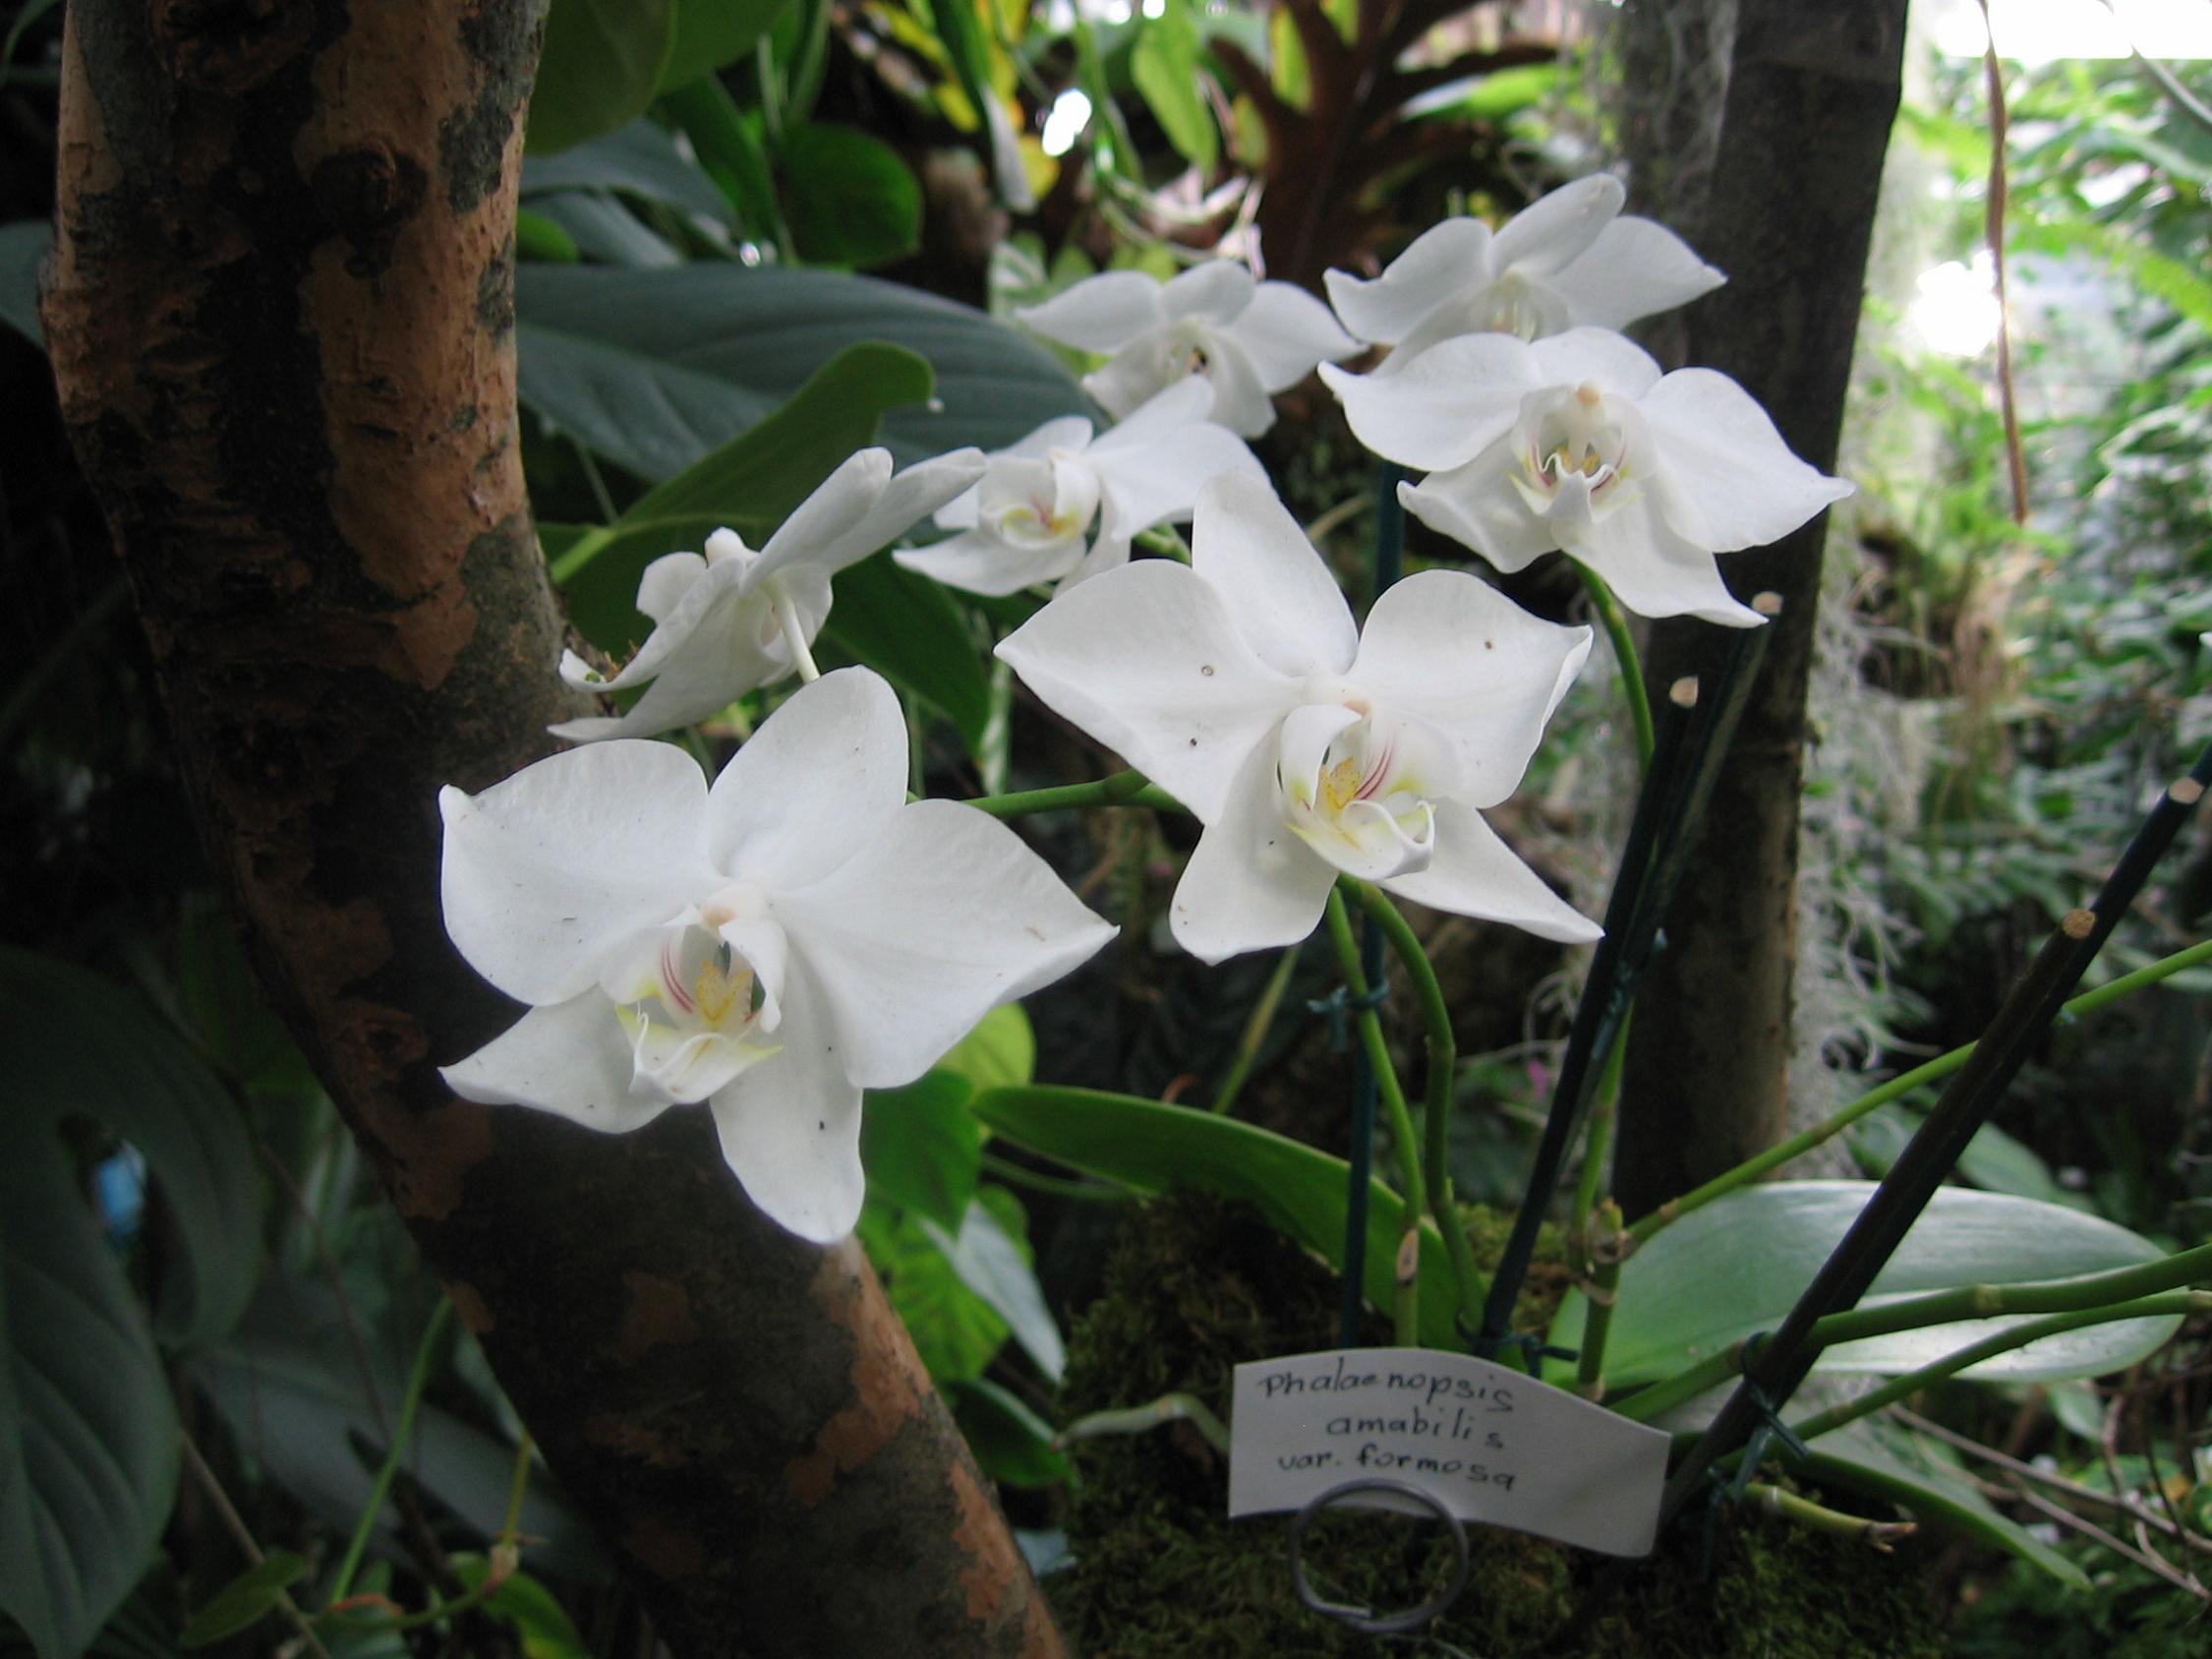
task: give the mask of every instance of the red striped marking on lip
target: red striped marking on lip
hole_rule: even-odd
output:
[[[1395,752],[1395,739],[1385,743],[1378,763],[1363,780],[1362,786],[1352,799],[1356,801],[1371,800],[1387,775]]]
[[[661,953],[663,996],[679,1012],[688,1015],[697,1015],[697,1007],[688,990],[682,983],[672,952],[672,942],[665,938]]]

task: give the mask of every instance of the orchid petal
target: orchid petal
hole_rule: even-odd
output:
[[[1659,505],[1671,527],[1689,541],[1716,553],[1772,544],[1852,491],[1850,484],[1825,475],[1792,454],[1764,409],[1736,382],[1713,370],[1689,369],[1666,376],[1640,402],[1663,463],[1664,490]]]
[[[1276,780],[1276,744],[1265,741],[1245,758],[1228,790],[1223,808],[1207,826],[1187,864],[1170,906],[1170,928],[1179,946],[1210,965],[1244,952],[1294,943],[1308,936],[1319,920],[1337,872],[1288,828]]]
[[[712,863],[729,878],[778,894],[819,880],[887,830],[903,802],[908,766],[905,723],[896,694],[880,677],[862,667],[835,671],[804,686],[776,710],[727,765],[706,800],[705,815]]]
[[[891,476],[889,451],[879,448],[860,451],[833,473],[771,538],[761,552],[759,570],[761,577],[802,563],[831,576],[873,554],[982,478],[987,465],[980,449],[968,447],[923,461]]]
[[[709,720],[743,693],[789,674],[790,665],[766,595],[741,593],[727,587],[718,594],[716,606],[690,625],[663,624],[624,672],[605,681],[601,689],[620,688],[634,681],[638,662],[652,653],[650,684],[635,704],[621,716],[577,719],[548,728],[553,735],[579,742],[645,737]],[[827,605],[816,605],[815,626]]]
[[[848,1233],[858,1217],[866,1186],[858,1150],[862,1092],[845,1077],[839,1037],[818,983],[799,961],[792,962],[787,989],[788,1011],[778,1034],[779,1051],[717,1093],[709,1102],[725,1159],[756,1207],[784,1229],[816,1243],[832,1243]]]
[[[1098,575],[1127,564],[1131,556],[1131,539],[1115,530],[1110,515],[1108,521],[1102,523],[1098,534],[1088,552],[1059,580],[1054,596],[1064,594],[1074,587]]]
[[[447,931],[464,958],[494,986],[520,1000],[540,1005],[566,1001],[595,983],[605,948],[641,927],[665,922],[716,882],[704,835],[706,785],[695,761],[670,745],[627,741],[567,751],[540,761],[473,797],[448,786],[438,797],[445,827],[440,885]]]
[[[1681,238],[1649,218],[1627,214],[1608,223],[1583,255],[1550,278],[1552,288],[1567,300],[1574,323],[1617,329],[1639,319],[1681,306],[1725,282],[1724,273],[1701,260]]]
[[[1491,269],[1500,273],[1515,269],[1531,276],[1550,276],[1584,253],[1620,211],[1627,194],[1618,180],[1598,173],[1562,186],[1521,210],[1498,231],[1490,249]]]
[[[1258,659],[1238,628],[1220,591],[1189,568],[1165,560],[1135,562],[1065,591],[996,649],[1044,704],[1119,752],[1207,822],[1217,815],[1234,770],[1298,700],[1298,686]]]
[[[1443,219],[1413,241],[1376,278],[1367,281],[1333,268],[1323,275],[1328,296],[1345,328],[1361,339],[1379,344],[1396,344],[1426,315],[1462,291],[1488,283],[1491,235],[1488,225],[1469,216]]]
[[[980,531],[972,531],[916,549],[897,549],[892,556],[896,563],[956,589],[996,598],[1068,575],[1084,560],[1084,538],[1077,532],[1050,550],[1020,547]]]
[[[676,552],[652,561],[642,573],[635,604],[637,610],[657,623],[666,622],[689,589],[705,575],[709,567],[707,560],[697,553]]]
[[[1188,522],[1192,518],[1200,490],[1212,478],[1229,472],[1263,482],[1265,471],[1245,442],[1225,427],[1206,420],[1148,433],[1143,441],[1108,447],[1103,440],[1083,457],[1095,467],[1120,528],[1127,536],[1164,522]],[[1206,392],[1205,383],[1193,380],[1182,384]]]
[[[1273,425],[1275,409],[1260,371],[1240,340],[1224,333],[1210,336],[1203,375],[1213,394],[1211,421],[1247,439],[1260,436]]]
[[[908,804],[859,852],[810,886],[777,894],[775,910],[833,1012],[844,1075],[864,1087],[895,1087],[918,1077],[989,1010],[1062,977],[1096,951],[1116,930],[1082,905],[1051,869],[1009,827],[963,803],[931,800]]]
[[[1320,369],[1321,378],[1342,402],[1348,422],[1364,446],[1388,459],[1428,471],[1464,465],[1511,428],[1525,391],[1539,384],[1529,345],[1507,334],[1484,333],[1456,336],[1408,359],[1403,368],[1389,375],[1354,376],[1328,365]]]
[[[1082,377],[1081,385],[1091,398],[1119,420],[1129,418],[1154,396],[1193,374],[1189,353],[1178,349],[1176,340],[1163,332],[1141,336],[1119,350],[1106,364]]]
[[[1197,494],[1192,570],[1217,591],[1240,634],[1263,663],[1288,678],[1342,673],[1358,650],[1359,629],[1333,576],[1264,478],[1232,473],[1211,479]]]
[[[1504,842],[1473,806],[1455,801],[1437,804],[1434,857],[1425,870],[1388,878],[1380,884],[1393,894],[1439,911],[1508,923],[1543,938],[1571,944],[1591,942],[1603,931],[1557,896]]]
[[[702,628],[712,636],[719,628],[708,620],[716,612],[726,621],[728,608],[743,592],[747,566],[737,563],[704,565],[704,574],[686,585],[630,661],[613,676],[604,676],[586,664],[579,675],[570,665],[583,663],[570,652],[563,658],[563,678],[578,688],[603,691],[626,689],[645,683],[662,674]],[[658,600],[669,597],[665,590],[652,596]]]
[[[1102,273],[1079,281],[1040,305],[1016,309],[1016,320],[1034,332],[1081,350],[1105,353],[1117,351],[1142,333],[1162,327],[1168,320],[1161,303],[1161,286],[1151,275],[1127,270]]]
[[[1478,807],[1493,805],[1517,789],[1544,726],[1584,664],[1593,643],[1589,627],[1563,627],[1534,619],[1501,594],[1464,571],[1429,570],[1405,577],[1376,599],[1347,681],[1380,707],[1426,722],[1452,740],[1461,771],[1455,787],[1436,793]]]
[[[1081,416],[1068,416],[1046,422],[1010,446],[986,456],[986,464],[1007,458],[1045,459],[1057,450],[1080,453],[1093,442],[1093,425]],[[935,510],[934,521],[943,528],[958,530],[973,529],[979,521],[981,480]]]
[[[595,987],[573,998],[529,1010],[517,1024],[460,1062],[439,1069],[450,1089],[462,1098],[482,1104],[518,1104],[550,1112],[595,1130],[615,1133],[638,1129],[660,1115],[669,1102],[663,1097],[632,1095],[633,1054],[613,1005]]]
[[[1212,260],[1178,274],[1158,290],[1161,313],[1167,322],[1195,321],[1219,327],[1233,322],[1252,304],[1258,284],[1248,267],[1232,260]]]
[[[1157,392],[1124,419],[1092,439],[1085,433],[1085,459],[1095,463],[1102,454],[1155,443],[1168,434],[1182,432],[1193,425],[1210,421],[1214,398],[1212,385],[1201,377],[1188,377]]]
[[[1545,385],[1595,385],[1602,391],[1640,399],[1660,382],[1661,370],[1656,360],[1629,338],[1609,328],[1579,326],[1530,343],[1528,350],[1535,384]]]
[[[1271,393],[1286,389],[1312,372],[1318,362],[1356,355],[1361,344],[1342,329],[1325,305],[1305,290],[1289,282],[1271,281],[1260,284],[1247,307],[1220,330],[1249,354],[1263,387]]]
[[[1767,620],[1730,594],[1712,552],[1676,534],[1648,498],[1627,503],[1615,512],[1574,529],[1565,551],[1602,577],[1622,605],[1638,615],[1655,618],[1688,615],[1731,626],[1755,626]]]
[[[1401,482],[1397,495],[1407,510],[1426,524],[1473,549],[1502,572],[1513,573],[1559,545],[1550,524],[1531,511],[1511,484],[1522,469],[1510,438],[1501,438],[1465,465],[1429,476],[1418,486]]]

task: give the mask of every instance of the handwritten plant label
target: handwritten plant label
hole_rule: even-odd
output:
[[[1614,1556],[1643,1556],[1654,1545],[1670,1437],[1529,1377],[1465,1355],[1414,1348],[1386,1347],[1320,1352],[1244,1364],[1235,1368],[1229,1508],[1231,1517],[1298,1510],[1332,1488],[1363,1479],[1389,1478],[1418,1486],[1462,1519],[1493,1523]],[[1406,1499],[1379,1492],[1347,1498],[1345,1505],[1429,1512]]]

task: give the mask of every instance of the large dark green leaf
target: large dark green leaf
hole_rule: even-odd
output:
[[[566,593],[572,621],[593,642],[617,653],[643,636],[650,624],[633,607],[639,579],[647,563],[670,551],[699,549],[714,528],[730,526],[756,546],[845,457],[869,443],[887,409],[928,397],[932,383],[926,365],[909,352],[878,343],[850,346],[823,365],[787,402],[640,499],[615,523],[576,534],[555,560],[553,571]]]
[[[521,396],[534,412],[648,480],[670,478],[781,406],[842,349],[861,341],[887,341],[915,351],[934,369],[936,396],[926,408],[900,411],[883,422],[882,438],[902,464],[966,445],[1002,449],[1050,418],[1086,411],[1086,400],[1068,372],[1042,348],[972,308],[870,278],[835,272],[694,265],[665,271],[535,267],[517,272]]]
[[[663,91],[683,86],[733,62],[750,50],[772,27],[789,0],[677,0],[674,39],[659,82]]]
[[[555,156],[529,158],[522,169],[521,194],[525,200],[552,192],[578,190],[611,191],[666,205],[728,224],[735,221],[730,204],[714,182],[678,149],[669,134],[653,122],[640,119]]]
[[[642,114],[655,94],[675,41],[676,0],[553,0],[546,21],[544,46],[527,115],[526,147],[533,154],[551,154],[620,127]]]
[[[949,1071],[934,1070],[903,1088],[868,1092],[861,1133],[861,1155],[870,1193],[948,1227],[958,1228],[977,1186],[983,1130],[966,1107],[972,1089],[964,1079]]]
[[[859,129],[837,124],[809,122],[795,125],[785,132],[777,156],[786,219],[801,257],[813,264],[858,268],[887,264],[913,252],[919,245],[923,207],[920,185],[903,160],[890,147]]]
[[[1009,1326],[990,1304],[964,1282],[944,1251],[922,1215],[898,1212],[897,1207],[871,1198],[855,1230],[871,1262],[884,1278],[887,1295],[907,1331],[928,1373],[940,1386],[979,1376],[1009,1336]]]
[[[51,244],[50,228],[44,220],[29,220],[0,226],[0,322],[12,327],[43,351],[43,336],[38,315],[38,267]]]
[[[986,1124],[1012,1141],[1081,1170],[1156,1193],[1184,1187],[1252,1204],[1282,1232],[1341,1269],[1349,1167],[1344,1160],[1255,1126],[1179,1106],[1077,1089],[1030,1087],[990,1089],[977,1096],[971,1107]],[[1453,1286],[1441,1237],[1425,1221],[1421,1257],[1421,1338],[1424,1345],[1457,1349]],[[1396,1194],[1377,1179],[1370,1183],[1365,1287],[1369,1300],[1388,1308],[1404,1210]]]
[[[1609,1388],[1654,1381],[1780,1322],[1874,1192],[1871,1182],[1774,1182],[1746,1189],[1693,1213],[1653,1237],[1623,1268],[1604,1367]],[[1949,1187],[1940,1190],[1864,1299],[1867,1305],[1959,1285],[2057,1279],[2113,1270],[2160,1258],[2157,1245],[2095,1215],[2006,1195]],[[2097,1375],[2134,1363],[2170,1339],[2178,1319],[2122,1321],[2050,1337],[1974,1367],[1967,1375],[2015,1381]],[[1927,1365],[2021,1318],[1945,1325],[1838,1345],[1821,1354],[1822,1370],[1893,1374]],[[1580,1295],[1570,1295],[1553,1328],[1553,1343],[1572,1349],[1579,1341],[1584,1310]]]

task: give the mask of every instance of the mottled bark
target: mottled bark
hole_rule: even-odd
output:
[[[1720,567],[1739,596],[1773,590],[1785,604],[1666,928],[1668,942],[1639,993],[1619,1132],[1616,1188],[1631,1215],[1647,1211],[1774,1142],[1784,1120],[1791,1038],[1798,836],[1808,686],[1826,514],[1773,547],[1726,556]],[[1826,471],[1834,467],[1879,179],[1899,93],[1905,0],[1742,0],[1700,252],[1730,278],[1687,314],[1687,359],[1733,376],[1765,405],[1793,451]],[[1714,676],[1729,644],[1724,629],[1689,619],[1655,625],[1645,660],[1650,684],[1660,689],[1682,675]]]
[[[549,749],[546,722],[580,712],[553,675],[561,629],[527,510],[515,434],[512,236],[522,110],[542,30],[543,0],[349,7],[340,0],[75,0],[65,60],[57,250],[44,317],[67,420],[129,568],[204,839],[235,898],[268,986],[556,1471],[619,1555],[669,1646],[682,1655],[1056,1655],[1060,1644],[1017,1549],[868,1267],[854,1248],[812,1249],[760,1218],[727,1173],[702,1113],[673,1111],[646,1133],[608,1139],[532,1112],[456,1103],[434,1067],[468,1053],[518,1015],[456,957],[439,922],[437,786],[483,787]]]

